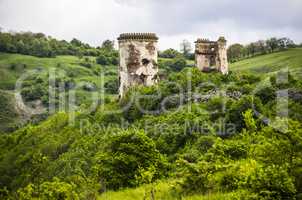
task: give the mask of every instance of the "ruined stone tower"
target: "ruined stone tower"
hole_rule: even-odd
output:
[[[206,39],[198,39],[195,43],[195,58],[196,66],[201,70],[205,72],[213,71],[214,70],[219,71],[224,74],[228,74],[228,66],[227,55],[226,42],[227,42],[224,37],[220,37],[217,41],[210,41]]]
[[[150,86],[154,84],[158,81],[158,69],[157,60],[158,56],[157,49],[157,45],[158,37],[153,33],[126,33],[120,35],[118,39],[120,60],[119,63],[119,80],[120,84],[119,89],[119,95],[123,96],[126,90],[130,87],[134,85],[143,85]]]

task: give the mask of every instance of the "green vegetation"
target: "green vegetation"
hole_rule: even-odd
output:
[[[102,47],[95,48],[90,46],[91,45],[86,44],[75,38],[68,42],[64,40],[58,40],[46,35],[42,33],[21,32],[17,33],[3,32],[0,31],[0,52],[12,53],[16,53],[35,56],[40,57],[54,57],[58,55],[71,55],[78,56],[80,59],[84,56],[97,56],[102,55],[102,50],[107,49],[111,46],[113,46],[113,42],[107,40],[103,42]]]
[[[0,131],[7,134],[0,134],[0,199],[48,199],[52,200],[63,199],[127,199],[183,199],[187,200],[204,199],[300,199],[302,194],[302,83],[301,79],[302,49],[298,48],[251,58],[231,64],[231,72],[227,75],[216,73],[204,73],[195,68],[190,67],[192,61],[188,61],[174,50],[167,50],[159,63],[164,79],[156,85],[149,87],[140,86],[131,88],[119,102],[116,97],[118,86],[117,81],[116,54],[112,42],[107,40],[97,51],[101,54],[92,56],[72,55],[57,56],[53,58],[40,58],[17,54],[0,53]],[[60,95],[63,89],[67,92],[75,91],[77,112],[73,113],[67,108],[50,116],[45,116],[38,120],[31,119],[30,123],[16,130],[20,122],[24,121],[19,110],[15,109],[14,87],[17,79],[27,73],[19,92],[29,105],[39,107],[38,102],[46,108],[50,102],[59,107],[63,100],[68,101],[68,94]],[[92,94],[105,94],[92,112],[85,112],[91,103]],[[189,43],[183,41],[183,53],[187,58],[191,56]],[[50,98],[47,90],[54,90],[56,94],[54,98]],[[72,45],[86,46],[78,40],[73,40]],[[54,85],[48,85],[53,76],[57,77]],[[100,74],[104,74],[104,82],[100,78]],[[106,92],[100,91],[103,85]],[[285,71],[287,66],[290,72]]]
[[[48,107],[49,103],[49,88],[55,92],[55,98],[53,103],[57,108],[62,101],[61,93],[65,96],[65,102],[68,103],[67,93],[75,91],[76,95],[76,99],[75,106],[90,106],[91,104],[93,95],[99,94],[103,86],[105,87],[106,97],[110,99],[115,97],[117,93],[117,81],[118,83],[117,68],[114,66],[107,66],[96,64],[96,58],[87,56],[80,59],[74,56],[58,56],[55,58],[38,58],[38,57],[15,54],[0,53],[0,89],[10,94],[10,101],[11,103],[15,102],[13,93],[18,79],[24,77],[20,91],[24,101],[29,105],[41,102],[39,106]],[[3,110],[2,115],[1,124],[0,131],[5,131],[4,127],[5,123],[9,123],[7,120],[16,122],[15,125],[11,124],[6,127],[16,127],[21,122],[28,121],[28,119],[23,119],[15,118],[13,114],[7,115],[7,113],[16,113],[14,112],[7,112]],[[49,85],[49,76],[55,76],[53,85]],[[41,116],[34,117],[29,121],[37,121]],[[65,90],[61,90],[62,86]],[[4,110],[5,107],[0,107]],[[14,128],[9,129],[14,131]],[[0,95],[3,96],[3,92]],[[14,107],[13,105],[9,107]]]
[[[230,65],[230,69],[233,71],[248,72],[260,74],[266,75],[264,74],[275,72],[280,70],[286,68],[286,67],[296,75],[301,75],[302,55],[302,49],[300,48],[295,48],[293,49],[289,49],[285,51],[269,54],[247,59],[233,63]]]
[[[270,53],[286,50],[290,48],[298,47],[291,39],[284,37],[286,38],[270,38],[266,40],[260,40],[256,42],[253,42],[249,44],[244,46],[240,44],[234,44],[229,47],[227,52],[228,56],[230,62],[234,62],[247,58]]]
[[[0,184],[2,197],[14,199],[58,199],[102,199],[106,198],[159,199],[200,199],[204,198],[219,199],[294,199],[301,194],[302,116],[296,113],[302,111],[301,99],[297,98],[302,94],[301,81],[289,75],[289,83],[283,84],[276,82],[276,76],[282,76],[284,71],[271,76],[268,85],[277,90],[291,88],[296,90],[289,97],[289,115],[275,119],[277,108],[276,99],[269,97],[262,100],[252,90],[243,88],[255,88],[262,78],[254,75],[232,73],[226,76],[217,73],[205,74],[196,69],[185,68],[182,72],[171,74],[167,79],[156,86],[132,88],[120,102],[113,101],[106,103],[93,113],[77,113],[74,123],[69,123],[71,116],[67,113],[59,113],[37,125],[29,125],[11,134],[0,136],[1,153],[0,158]],[[206,98],[190,96],[191,90],[185,86],[190,79],[190,89],[201,95],[213,94]],[[135,98],[137,103],[120,112],[106,112],[121,109]],[[223,86],[227,91],[225,96],[212,92]],[[178,83],[183,89],[171,86],[171,82]],[[271,123],[267,122],[266,117],[270,117]],[[201,86],[200,83],[214,83]]]
[[[14,130],[18,126],[19,114],[16,110],[15,108],[15,104],[13,95],[8,92],[7,92],[0,90],[0,106],[1,110],[0,115],[0,130],[4,132],[10,132]]]

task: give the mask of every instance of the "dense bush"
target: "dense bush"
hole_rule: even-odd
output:
[[[96,59],[96,63],[100,64],[101,65],[118,65],[118,52],[113,49],[114,50],[102,50],[101,49],[100,54]]]
[[[247,187],[254,193],[258,194],[258,196],[263,198],[264,199],[293,199],[295,195],[296,191],[296,189],[294,183],[292,179],[289,175],[286,169],[283,168],[279,166],[275,166],[274,165],[270,166],[266,166],[263,168],[257,168],[254,173],[247,177]]]
[[[119,83],[117,79],[112,79],[108,81],[107,81],[104,86],[107,93],[108,92],[110,94],[117,94],[118,92],[119,87]]]
[[[1,90],[0,91],[0,130],[6,131],[9,132],[14,130],[17,128],[16,119],[17,118],[19,117],[19,114],[15,108],[14,101],[14,97],[13,95],[8,93]]]
[[[159,61],[160,68],[167,69],[173,71],[178,72],[185,68],[187,65],[187,63],[186,58],[181,55],[176,55],[178,56],[173,57],[173,59],[167,60],[160,60],[160,63]]]
[[[40,186],[36,186],[32,184],[27,185],[26,187],[18,190],[18,199],[23,200],[29,200],[35,198],[41,199],[44,200],[56,200],[60,199],[69,200],[76,200],[80,199],[78,194],[74,191],[75,187],[75,185],[74,184],[70,184],[63,182],[56,178],[51,182],[43,182]]]
[[[263,106],[259,98],[251,96],[245,96],[238,101],[236,101],[232,102],[229,106],[228,112],[226,116],[226,119],[227,123],[232,124],[235,126],[236,130],[240,131],[243,128],[245,128],[245,124],[244,120],[243,113],[252,108],[254,115],[259,115],[260,117],[260,114],[264,113]]]
[[[116,189],[123,187],[131,187],[137,184],[136,179],[140,174],[140,170],[147,170],[150,168],[155,167],[159,173],[159,169],[163,167],[164,159],[156,149],[154,142],[143,133],[134,130],[130,130],[125,132],[119,133],[107,140],[108,143],[105,148],[105,152],[99,153],[95,157],[97,164],[94,168],[97,172],[98,176],[102,179],[107,188]],[[161,174],[155,174],[153,178],[158,178]]]
[[[170,49],[172,48],[168,49],[162,52],[159,52],[159,57],[164,58],[174,58],[181,55],[181,53],[174,49]]]
[[[257,91],[255,95],[259,98],[260,98],[263,104],[265,104],[271,101],[277,100],[276,99],[277,96],[276,89],[272,87],[266,87],[264,88],[263,88],[258,91]]]

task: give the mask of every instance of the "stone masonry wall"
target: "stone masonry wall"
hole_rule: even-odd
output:
[[[158,66],[157,61],[158,57],[157,50],[157,37],[153,34],[148,34],[123,34],[118,38],[119,42],[119,52],[120,56],[119,73],[119,79],[120,83],[119,92],[120,96],[123,96],[126,90],[130,87],[136,85],[143,85],[150,86],[158,82]]]

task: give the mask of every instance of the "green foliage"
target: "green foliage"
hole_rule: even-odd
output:
[[[96,59],[96,63],[100,64],[101,65],[118,65],[118,52],[113,49],[109,48],[110,49],[106,48],[103,48],[105,49],[101,49],[100,54]]]
[[[27,185],[26,187],[18,190],[18,199],[25,200],[30,200],[34,198],[45,200],[56,200],[60,199],[65,200],[76,200],[80,199],[78,195],[74,190],[75,189],[75,185],[74,184],[70,184],[63,182],[61,182],[58,178],[54,178],[52,182],[43,182],[40,186],[36,186],[32,184]]]
[[[14,96],[11,94],[7,92],[0,90],[0,130],[7,132],[9,132],[15,130],[17,127],[17,120],[19,116],[19,114],[16,110],[14,104]]]
[[[117,94],[118,92],[119,87],[119,83],[117,79],[114,79],[107,81],[104,86],[106,90],[106,92],[108,92],[110,94]]]
[[[245,128],[245,124],[243,114],[244,113],[248,110],[251,109],[253,110],[254,114],[259,113],[263,113],[263,106],[261,102],[257,97],[249,96],[245,96],[238,101],[233,102],[230,106],[226,117],[227,122],[234,125],[239,132],[242,128]]]
[[[164,51],[159,53],[159,57],[164,58],[174,58],[180,55],[181,55],[181,53],[174,49],[170,48],[171,49],[168,49]]]
[[[260,198],[267,199],[293,199],[295,195],[296,191],[292,178],[288,174],[287,170],[279,166],[275,166],[274,165],[270,166],[266,166],[265,168],[257,168],[254,173],[249,176],[247,180],[247,187],[254,193],[258,194],[259,199]]]
[[[105,148],[105,152],[100,153],[95,156],[97,164],[94,168],[97,174],[102,180],[107,188],[113,189],[117,189],[125,187],[132,187],[136,185],[136,177],[141,175],[141,170],[147,170],[154,167],[157,168],[157,173],[154,178],[158,177],[162,174],[158,174],[158,168],[160,169],[164,163],[163,157],[159,153],[156,149],[153,141],[149,138],[142,132],[131,130],[120,133],[118,133],[114,136],[107,140],[108,142]],[[152,180],[153,174],[151,178]]]
[[[288,38],[270,38],[266,40],[260,40],[256,42],[253,42],[249,44],[244,46],[240,44],[234,44],[229,47],[227,51],[228,56],[230,61],[233,62],[243,59],[247,57],[252,57],[257,55],[261,55],[278,51],[287,50],[285,49],[297,47],[296,46],[292,40]]]
[[[245,125],[247,129],[248,130],[252,131],[256,131],[257,129],[256,121],[255,120],[253,116],[254,116],[253,111],[250,109],[246,111],[243,115],[245,123]]]
[[[187,61],[185,57],[180,54],[181,55],[176,55],[176,56],[172,58],[174,59],[160,60],[159,64],[160,68],[165,69],[169,71],[178,72],[185,68],[187,65]]]
[[[277,100],[276,99],[277,95],[276,90],[274,87],[265,87],[263,88],[258,91],[257,91],[255,95],[259,98],[260,98],[263,104],[265,104],[271,101]]]
[[[302,48],[295,48],[293,49],[289,49],[285,51],[277,52],[269,54],[264,55],[260,55],[255,57],[241,60],[237,62],[233,63],[230,64],[230,69],[233,71],[237,72],[252,73],[256,73],[260,75],[265,75],[268,73],[272,72],[276,72],[280,70],[288,67],[288,70],[292,71],[297,74],[301,73],[300,72],[300,68],[302,60],[302,55],[301,57],[302,49]]]
[[[168,62],[168,65],[173,71],[180,71],[184,68],[186,67],[186,60],[185,58],[181,56],[179,56],[175,57],[169,64]]]
[[[47,36],[42,33],[21,32],[19,33],[10,33],[0,32],[0,51],[10,53],[18,53],[27,55],[31,55],[41,57],[54,57],[57,55],[75,55],[82,59],[83,55],[87,56],[95,56],[99,54],[97,49],[90,46],[84,43],[77,39],[73,39],[70,43],[64,40],[60,41],[53,38]]]
[[[69,124],[70,119],[68,113],[59,113],[36,125],[29,125],[10,134],[0,136],[0,198],[23,199],[95,199],[98,193],[103,193],[100,198],[104,199],[107,194],[114,199],[140,199],[145,198],[176,199],[295,199],[302,193],[301,160],[302,154],[301,99],[301,82],[291,74],[273,74],[270,80],[271,86],[267,84],[253,96],[252,92],[263,77],[252,74],[230,72],[227,76],[217,73],[205,74],[194,68],[184,68],[181,72],[173,73],[159,84],[151,87],[133,87],[119,102],[113,97],[102,99],[102,104],[91,114],[77,113],[74,123]],[[24,70],[18,59],[31,70],[39,62],[48,67],[54,66],[67,70],[65,75],[58,75],[58,83],[55,87],[79,82],[84,80],[99,87],[96,77],[101,72],[105,73],[105,88],[116,91],[115,70],[109,66],[104,68],[92,62],[90,57],[63,57],[39,59],[27,56],[0,54],[5,59],[0,59],[1,69],[15,78]],[[24,97],[29,94],[32,99],[39,99],[47,87],[47,74],[30,77],[24,82],[23,89],[30,92],[23,92]],[[275,90],[289,89],[289,116],[283,119],[273,118],[267,123],[262,123],[261,114],[266,114],[270,117],[276,117],[277,106],[286,107],[286,101],[276,102],[274,96]],[[109,41],[96,51],[107,58],[116,56],[106,54],[114,53]],[[4,97],[0,98],[1,108],[11,101],[6,91]],[[238,130],[223,129],[225,122],[235,124]],[[85,44],[73,39],[73,45],[79,48]],[[279,82],[280,77],[287,77],[288,81],[285,85]],[[86,97],[88,93],[82,89],[79,97]],[[91,63],[91,67],[80,66],[83,62]],[[106,192],[107,189],[120,190],[116,192]],[[221,87],[223,96],[217,90]],[[7,76],[2,74],[0,81]],[[297,58],[300,51],[296,48]]]

